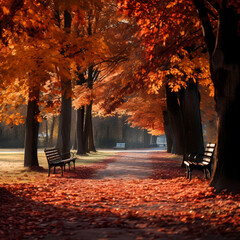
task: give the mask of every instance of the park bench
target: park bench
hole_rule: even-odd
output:
[[[61,154],[59,148],[47,148],[44,150],[48,163],[49,169],[48,176],[50,176],[50,171],[53,166],[54,170],[54,175],[55,173],[55,169],[57,166],[61,167],[62,177],[63,175],[63,169],[65,172],[65,165],[68,164],[69,166],[69,172],[70,170],[70,163],[73,162],[74,166],[74,170],[75,168],[75,162],[77,158],[73,156],[75,155],[74,154],[70,152],[69,153],[65,153]],[[70,158],[65,158],[66,155],[68,157],[70,154]]]
[[[211,178],[212,170],[212,164],[215,150],[216,144],[210,143],[208,143],[203,154],[199,154],[195,153],[189,154],[184,162],[184,163],[186,166],[186,178],[188,178],[190,182],[191,180],[191,176],[193,169],[197,169],[203,171],[204,174],[206,179],[208,179],[208,171]]]
[[[115,145],[114,149],[126,149],[126,143],[116,143],[116,147]]]

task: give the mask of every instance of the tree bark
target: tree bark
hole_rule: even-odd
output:
[[[238,27],[239,21],[239,15],[237,10],[226,1],[221,1],[219,12],[219,23],[216,40],[212,38],[213,32],[209,26],[210,22],[205,10],[203,1],[197,0],[193,0],[199,12],[199,16],[205,33],[205,41],[209,51],[211,75],[215,88],[215,94],[216,108],[218,115],[218,129],[217,150],[217,154],[215,163],[213,176],[210,185],[212,186],[218,191],[225,189],[229,191],[240,192],[240,176],[239,171],[240,167],[239,154],[240,118],[239,112],[240,106],[240,63],[239,59],[240,53],[240,39]]]
[[[50,138],[49,138],[51,146],[53,143],[53,136],[55,124],[56,118],[57,117],[53,116],[52,121],[52,123],[50,133]]]
[[[182,111],[184,131],[185,144],[184,147],[184,155],[186,155],[192,153],[203,153],[204,151],[204,145],[202,128],[200,108],[200,92],[199,94],[197,83],[192,82],[194,81],[189,81],[186,89],[181,90],[180,97],[180,106]]]
[[[72,101],[71,97],[72,93],[71,79],[67,79],[67,80],[62,78],[61,80],[62,94],[62,100],[61,113],[59,125],[60,129],[59,132],[60,136],[58,139],[58,144],[62,143],[61,149],[63,153],[67,153],[70,152],[70,144],[71,124],[71,119],[72,113],[71,115],[72,105]],[[64,28],[66,33],[70,33],[71,24],[72,20],[71,15],[68,11],[64,11]],[[63,156],[67,158],[71,156],[66,154],[66,155]]]
[[[90,133],[91,129],[90,131],[91,119],[91,114],[92,104],[88,105],[86,107],[85,121],[84,128],[84,151],[87,152],[85,153],[90,152],[89,141],[90,137]]]
[[[173,140],[173,142],[172,153],[182,155],[184,152],[184,139],[183,122],[182,115],[177,95],[177,93],[171,91],[171,90],[167,84],[166,88],[167,102],[167,106],[169,121],[171,125]]]
[[[211,186],[215,187],[218,192],[223,189],[240,192],[240,177],[239,170],[240,168],[239,153],[240,119],[239,111],[240,107],[240,63],[239,59],[240,53],[240,45],[239,47],[240,38],[238,28],[239,15],[234,10],[223,5],[220,14],[220,23],[218,33],[217,45],[211,59],[211,69],[212,77],[215,87],[215,92],[216,108],[218,115],[218,137],[217,156],[214,170],[214,174],[211,182]]]
[[[76,134],[77,150],[77,154],[83,155],[81,154],[86,154],[85,147],[84,129],[85,113],[85,108],[83,105],[81,108],[77,109],[77,119],[76,123],[77,125],[76,130]],[[80,71],[78,75],[78,79],[76,82],[77,85],[81,85],[85,83],[86,83],[87,80],[85,79],[84,74],[83,75]]]
[[[172,133],[173,135],[170,123],[169,116],[167,111],[165,111],[163,112],[164,122],[164,130],[166,135],[167,147],[167,152],[170,153],[172,152],[173,144],[173,138]]]
[[[71,119],[72,113],[71,115],[72,105],[72,100],[70,96],[68,96],[68,92],[71,91],[71,81],[70,79],[64,87],[63,86],[64,92],[64,93],[62,96],[61,116],[61,124],[62,122],[61,131],[62,148],[62,152],[65,153],[71,152],[70,151],[70,142],[71,124]],[[70,156],[66,155],[64,156],[67,158]]]
[[[85,122],[84,129],[84,150],[87,152],[92,151],[96,151],[94,144],[94,138],[92,122],[92,107],[93,101],[91,101],[91,102],[86,108]],[[88,68],[88,78],[87,80],[88,86],[91,90],[93,87],[94,80],[96,80],[97,76],[96,74],[99,74],[95,71],[94,71],[92,66]]]
[[[80,107],[82,108],[77,109],[77,154],[84,154],[86,153],[84,149],[84,140],[83,136],[84,130],[84,107]]]
[[[27,110],[26,128],[25,141],[25,147],[24,162],[24,166],[27,167],[39,166],[38,159],[37,151],[38,145],[38,136],[39,122],[37,121],[37,117],[39,113],[38,100],[39,102],[39,90],[37,89],[38,90],[34,90],[29,93],[29,98]]]
[[[61,133],[62,125],[62,117],[60,113],[60,116],[58,118],[58,130],[57,141],[56,146],[61,149],[62,149],[62,137]]]
[[[90,130],[89,134],[90,132],[89,137],[89,150],[95,152],[96,152],[96,150],[94,142],[94,135],[93,131],[92,116],[92,104],[91,102],[91,107],[90,122]]]

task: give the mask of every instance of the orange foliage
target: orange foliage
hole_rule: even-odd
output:
[[[87,69],[89,65],[96,64],[103,60],[108,51],[107,47],[102,36],[97,35],[90,37],[79,36],[79,25],[73,27],[71,33],[66,33],[62,25],[58,26],[56,19],[54,15],[56,10],[63,11],[70,3],[71,7],[67,9],[75,16],[74,21],[80,23],[81,20],[84,24],[84,12],[89,10],[89,5],[95,5],[100,9],[103,4],[93,0],[80,5],[78,1],[55,1],[49,5],[44,1],[38,0],[34,1],[26,0],[17,0],[22,3],[22,7],[16,8],[12,0],[7,1],[0,1],[0,8],[3,14],[2,19],[3,23],[0,24],[0,88],[1,92],[0,99],[0,120],[4,121],[8,124],[16,124],[23,123],[26,115],[24,105],[27,104],[30,89],[39,89],[41,93],[39,103],[41,110],[38,120],[50,113],[58,113],[59,109],[61,90],[60,83],[62,79],[71,79],[74,87],[76,66],[81,66],[81,70]],[[10,14],[9,11],[16,10]],[[95,52],[93,49],[99,49]]]
[[[165,84],[169,84],[173,91],[186,87],[188,79],[192,79],[210,90],[212,96],[214,91],[209,75],[209,67],[206,54],[203,50],[200,25],[191,1],[162,1],[158,0],[150,1],[118,1],[118,7],[115,1],[100,1],[92,0],[80,2],[78,0],[64,1],[56,0],[50,5],[43,1],[17,0],[24,5],[20,8],[11,7],[13,2],[9,0],[0,2],[1,18],[3,22],[0,26],[0,61],[0,105],[0,120],[10,124],[16,124],[23,123],[25,114],[24,106],[27,102],[30,89],[35,88],[41,90],[39,104],[41,110],[40,117],[46,117],[48,113],[55,114],[59,112],[61,89],[60,85],[61,79],[71,79],[75,101],[73,105],[77,108],[90,103],[94,99],[96,113],[103,115],[112,114],[117,112],[129,114],[129,122],[142,128],[146,128],[154,134],[161,133],[163,129],[162,111],[166,108],[163,93]],[[92,89],[84,85],[76,87],[75,82],[78,77],[79,72],[83,73],[92,65],[100,74]],[[63,25],[63,12],[66,8],[71,14],[73,19],[71,28],[66,35]],[[56,21],[55,14],[58,10],[60,22]],[[89,34],[89,23],[91,23],[91,34]]]

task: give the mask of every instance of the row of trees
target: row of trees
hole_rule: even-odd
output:
[[[1,68],[1,120],[9,124],[21,124],[25,121],[23,106],[27,104],[26,125],[25,154],[24,166],[38,166],[37,149],[39,122],[42,118],[46,118],[51,114],[61,114],[60,118],[58,144],[65,153],[70,150],[70,137],[72,100],[75,87],[83,85],[90,89],[101,73],[111,70],[111,66],[121,60],[121,56],[116,56],[117,51],[111,53],[108,47],[106,35],[112,34],[117,25],[116,10],[116,4],[94,1],[27,1],[18,1],[1,1],[1,52],[2,63]],[[82,106],[78,109],[77,118],[78,154],[82,154],[88,151],[94,151],[92,123],[92,102],[86,100]],[[106,20],[110,18],[110,23]]]
[[[68,152],[70,147],[71,111],[73,105],[77,109],[77,126],[78,154],[95,149],[93,142],[92,111],[101,116],[112,115],[116,113],[128,115],[128,120],[132,125],[147,129],[154,134],[167,133],[168,151],[185,155],[192,152],[202,152],[204,147],[202,128],[202,121],[213,121],[216,115],[210,108],[214,95],[219,123],[217,157],[213,178],[211,184],[218,190],[224,189],[239,190],[239,165],[236,139],[240,132],[238,121],[239,89],[239,5],[237,1],[194,0],[180,1],[174,0],[166,1],[158,0],[104,1],[90,0],[86,1],[74,0],[69,1],[45,0],[9,0],[0,2],[0,41],[1,121],[5,121],[9,124],[22,124],[25,118],[20,114],[21,107],[27,104],[25,156],[25,166],[38,165],[37,150],[38,122],[52,114],[60,114],[58,146],[62,146],[64,152]],[[203,36],[201,28],[205,31]]]
[[[211,183],[217,190],[226,189],[231,190],[239,190],[240,186],[240,175],[237,173],[240,166],[238,159],[238,137],[240,133],[238,112],[240,101],[239,102],[240,66],[239,55],[240,51],[239,44],[240,37],[239,24],[240,19],[239,12],[240,5],[238,1],[230,1],[226,0],[216,1],[212,0],[176,1],[137,1],[119,1],[123,9],[129,16],[133,16],[141,27],[143,41],[147,52],[148,61],[146,66],[153,71],[164,71],[169,64],[169,59],[176,55],[184,61],[182,50],[187,51],[188,58],[192,63],[193,59],[192,52],[196,53],[204,45],[208,55],[208,60],[210,68],[210,75],[211,83],[205,80],[209,86],[214,87],[214,95],[218,120],[218,124],[217,155],[215,164],[214,173]],[[191,97],[197,109],[199,98],[194,85],[196,79],[193,73],[187,69],[189,65],[184,64],[182,69],[181,62],[177,67],[171,66],[171,70],[164,75],[164,80],[168,88],[172,83],[169,81],[175,73],[180,76],[180,87],[183,77],[187,80],[186,97]],[[167,91],[168,118],[172,124],[172,110],[177,111],[177,101],[172,99],[169,103],[170,92]],[[182,120],[179,115],[179,122],[183,121],[186,136],[186,131],[190,126],[191,122],[190,117],[186,120],[183,114]],[[191,106],[184,101],[178,101],[178,103],[183,104],[182,109],[186,109],[189,113]],[[199,76],[203,72],[201,68],[195,68],[195,72]],[[200,136],[199,132],[194,134],[192,139]],[[200,26],[202,27],[203,33],[203,37],[200,36]],[[198,109],[192,115],[198,118],[197,116]],[[190,143],[185,141],[186,148]],[[175,118],[179,112],[175,112]],[[174,135],[179,136],[180,132]],[[197,57],[201,57],[198,52]],[[172,125],[173,132],[175,127]],[[198,124],[197,120],[194,124]],[[201,139],[199,143],[201,146]]]

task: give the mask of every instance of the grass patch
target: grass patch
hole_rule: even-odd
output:
[[[13,152],[7,151],[9,152],[0,152],[0,183],[10,184],[16,182],[21,183],[25,183],[38,181],[39,178],[47,178],[48,172],[48,164],[45,155],[43,151],[38,152],[38,156],[39,164],[40,168],[31,169],[24,166],[24,152]],[[105,159],[115,154],[112,152],[104,152],[98,151],[100,152],[93,152],[83,156],[77,155],[78,160],[76,162],[76,166],[85,166],[100,162]]]

